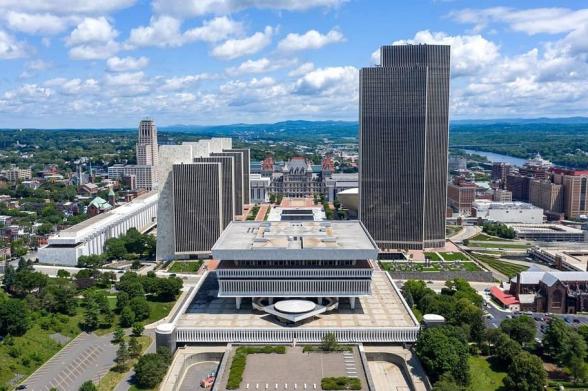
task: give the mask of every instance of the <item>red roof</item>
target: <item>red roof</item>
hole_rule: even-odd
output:
[[[514,296],[507,293],[506,293],[499,288],[495,286],[491,288],[490,294],[499,301],[505,306],[513,305],[514,304],[519,304],[519,303],[518,299]]]

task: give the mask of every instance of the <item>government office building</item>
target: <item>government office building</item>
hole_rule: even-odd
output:
[[[156,259],[161,260],[168,260],[180,258],[208,257],[212,247],[222,232],[235,218],[243,213],[244,201],[249,201],[249,151],[245,149],[232,149],[232,140],[228,138],[213,138],[196,142],[187,142],[180,145],[161,145],[159,152],[158,176],[160,180],[159,192],[157,250]]]
[[[360,199],[359,218],[381,249],[415,249],[443,247],[445,243],[445,216],[447,201],[446,191],[448,159],[448,119],[450,47],[443,45],[395,45],[381,47],[381,66],[360,69],[359,137],[360,141],[359,190]]]
[[[175,317],[167,324],[159,325],[156,335],[157,345],[169,347],[173,351],[177,346],[207,343],[318,343],[327,333],[334,333],[340,342],[411,343],[417,339],[419,324],[396,286],[387,273],[373,269],[379,250],[360,221],[284,221],[266,222],[240,221],[231,223],[222,233],[212,249],[212,256],[220,262],[216,268],[210,268],[190,292]]]

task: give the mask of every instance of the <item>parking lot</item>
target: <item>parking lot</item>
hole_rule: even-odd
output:
[[[116,346],[111,343],[112,333],[105,336],[99,336],[84,333],[70,343],[48,361],[24,382],[29,390],[46,391],[54,387],[59,390],[76,390],[87,380],[92,380],[96,382],[106,373],[113,364],[116,351]]]
[[[588,324],[588,315],[558,314],[550,314],[530,312],[506,312],[495,308],[492,304],[484,305],[484,311],[491,315],[485,317],[486,326],[490,328],[498,328],[502,322],[506,319],[524,315],[532,317],[535,321],[537,332],[536,338],[543,340],[543,333],[547,326],[549,319],[557,317],[565,321],[569,325],[573,327],[577,327],[582,324]]]

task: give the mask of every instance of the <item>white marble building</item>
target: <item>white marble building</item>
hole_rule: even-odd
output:
[[[119,236],[126,233],[128,229],[135,228],[141,232],[149,229],[156,225],[158,192],[150,192],[136,198],[130,202],[105,213],[93,217],[81,223],[68,228],[49,238],[48,245],[40,248],[38,252],[39,263],[73,266],[77,265],[79,257],[85,255],[102,254],[104,250],[104,244],[107,239]]]

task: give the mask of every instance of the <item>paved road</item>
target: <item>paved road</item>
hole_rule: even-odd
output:
[[[216,371],[219,363],[211,361],[207,361],[194,364],[188,368],[184,377],[181,384],[180,391],[188,391],[203,390],[200,386],[200,381],[211,372]]]
[[[470,238],[475,236],[481,232],[482,228],[478,226],[468,225],[464,225],[462,230],[457,233],[451,237],[449,239],[454,242],[462,242],[462,241]]]
[[[96,383],[111,367],[116,354],[116,346],[111,343],[112,334],[101,336],[83,333],[55,355],[30,377],[24,381],[28,390],[41,391],[46,391],[54,387],[61,391],[76,390],[87,380],[92,380]]]

